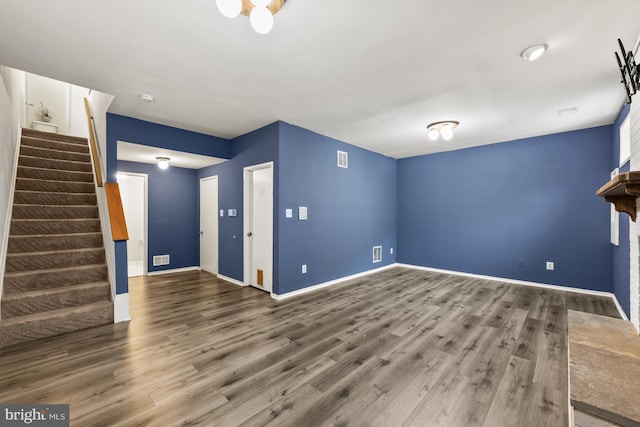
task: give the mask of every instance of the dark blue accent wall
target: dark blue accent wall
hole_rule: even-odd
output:
[[[594,194],[609,177],[612,159],[612,126],[603,127],[538,137],[473,148],[398,160],[398,258],[400,262],[463,272],[612,292],[612,259],[609,238],[609,206]],[[555,261],[555,271],[545,270],[545,261]]]
[[[192,233],[194,213],[196,218],[196,234],[199,228],[198,217],[198,201],[193,205],[194,194],[197,199],[198,190],[197,171],[179,174],[175,170],[177,182],[160,178],[153,180],[158,183],[152,195],[151,176],[149,186],[149,239],[150,243],[149,258],[156,254],[177,253],[168,269],[199,265],[199,239],[195,239],[193,244],[171,242],[166,236],[175,233],[186,235]],[[116,174],[118,169],[117,152],[117,141],[121,141],[223,158],[228,158],[232,155],[230,142],[224,139],[115,114],[107,113],[107,182],[116,182]],[[161,233],[152,232],[151,199],[171,200],[167,220],[160,217],[154,220],[153,229],[175,221],[175,210],[181,206],[174,197],[185,202],[184,223],[168,233],[163,228]],[[116,293],[120,294],[128,292],[127,261],[126,242],[115,242]],[[194,183],[190,191],[173,195],[170,191],[185,185],[186,180],[190,180]],[[172,249],[180,249],[180,254]],[[158,214],[164,215],[161,209]],[[155,271],[150,266],[149,271]]]
[[[196,170],[174,167],[162,170],[155,165],[123,161],[118,161],[118,171],[148,174],[148,263],[147,267],[149,272],[180,268],[199,266],[199,223],[198,174]],[[163,266],[152,266],[152,256],[170,254],[170,264]]]
[[[217,175],[218,179],[219,209],[225,210],[225,216],[219,218],[219,274],[238,280],[243,282],[243,197],[244,167],[270,162],[274,162],[274,266],[278,261],[278,223],[275,213],[277,208],[278,192],[277,182],[278,176],[278,151],[279,125],[277,122],[231,140],[231,160],[221,164],[205,168],[198,171],[198,177],[202,178]],[[230,217],[226,214],[229,209],[237,209],[237,217]],[[273,276],[274,290],[278,280],[277,271],[274,267]]]
[[[276,293],[281,294],[390,264],[395,262],[395,254],[390,254],[390,247],[396,249],[396,164],[395,160],[289,124],[281,122],[280,129],[278,218],[279,222],[279,281]],[[349,152],[349,168],[337,168],[337,150]],[[372,247],[381,244],[383,248],[383,262],[374,264],[372,260]],[[297,213],[300,206],[308,207],[308,220],[299,222]],[[285,211],[289,207],[294,213],[294,218],[285,218]],[[301,273],[301,264],[306,264],[308,269],[306,275]]]
[[[613,291],[617,299],[629,319],[630,316],[630,251],[629,228],[629,216],[624,213],[619,214],[619,246],[613,245]],[[619,114],[617,119],[612,127],[613,141],[612,170],[619,166],[619,158],[620,148],[619,144],[620,136],[620,132],[619,127],[627,116],[630,110],[629,106],[624,106]],[[620,166],[620,172],[628,172],[630,168],[630,162],[627,161],[623,166]]]

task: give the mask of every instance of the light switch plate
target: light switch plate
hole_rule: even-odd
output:
[[[222,209],[220,209],[220,217],[224,217],[224,210]]]
[[[291,208],[290,210],[289,208],[285,210],[285,217],[288,218],[292,218],[293,214]]]
[[[299,207],[299,220],[307,220],[307,207]]]
[[[231,217],[236,217],[237,215],[237,210],[235,209],[228,209],[228,216]]]

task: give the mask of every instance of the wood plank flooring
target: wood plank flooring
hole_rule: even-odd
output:
[[[568,426],[567,309],[618,316],[611,299],[395,267],[388,270],[278,303],[263,292],[230,284],[206,273],[192,272],[132,279],[130,283],[132,322],[110,325],[14,347],[0,352],[0,403],[70,403],[72,426],[172,426],[176,425],[245,426]]]

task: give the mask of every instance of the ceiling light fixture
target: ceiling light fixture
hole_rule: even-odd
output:
[[[163,170],[168,168],[170,159],[169,157],[156,157],[156,159],[158,162],[158,167]]]
[[[273,27],[274,22],[273,15],[281,9],[286,0],[216,0],[216,5],[223,16],[230,18],[234,18],[241,14],[249,17],[252,28],[259,34],[266,34],[270,32]]]
[[[149,102],[149,103],[154,101],[154,97],[152,95],[142,93],[144,94],[139,95],[139,100],[145,102]]]
[[[432,123],[427,126],[428,134],[429,139],[433,141],[437,140],[441,135],[444,140],[448,140],[452,139],[453,135],[453,130],[459,125],[459,121],[441,121]]]
[[[534,61],[542,56],[544,52],[548,49],[548,44],[538,44],[534,45],[528,47],[521,52],[520,56],[524,59],[528,61]]]

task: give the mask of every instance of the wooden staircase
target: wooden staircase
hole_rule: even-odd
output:
[[[23,129],[19,157],[0,314],[0,348],[28,341],[113,322],[113,308],[98,210],[89,149],[87,139]]]

